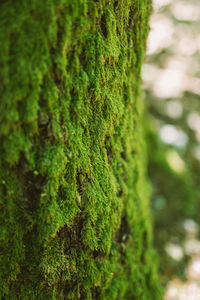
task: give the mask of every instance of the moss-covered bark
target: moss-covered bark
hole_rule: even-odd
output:
[[[0,3],[0,66],[1,70],[0,135],[1,142],[0,151],[0,273],[0,299],[109,299],[124,299],[153,300],[160,299],[151,241],[151,233],[148,208],[148,187],[145,181],[145,154],[141,127],[140,70],[145,48],[145,42],[148,31],[148,19],[151,8],[150,0],[25,0],[17,1],[7,0]]]

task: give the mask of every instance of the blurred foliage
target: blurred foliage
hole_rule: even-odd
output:
[[[152,213],[154,218],[155,244],[160,256],[160,268],[164,285],[175,275],[184,277],[185,266],[188,259],[187,254],[174,260],[166,251],[167,244],[171,243],[183,247],[185,236],[184,223],[187,219],[191,219],[198,223],[199,219],[200,197],[199,187],[200,183],[200,104],[200,78],[200,40],[199,36],[200,22],[200,4],[198,0],[192,1],[185,1],[155,0],[154,5],[154,12],[151,23],[151,33],[149,37],[149,47],[147,59],[143,69],[143,76],[149,115],[149,120],[145,122],[148,142],[149,164],[149,174],[152,184]]]

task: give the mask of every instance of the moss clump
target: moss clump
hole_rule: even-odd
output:
[[[149,0],[98,0],[52,0],[8,1],[0,3],[0,46],[1,69],[0,136],[1,140],[0,159],[0,189],[1,193],[0,212],[0,237],[1,241],[0,256],[0,299],[128,299],[153,300],[160,299],[151,241],[151,231],[148,212],[148,187],[145,181],[145,156],[141,126],[140,69],[145,49],[145,42],[148,31],[148,19],[151,8]]]

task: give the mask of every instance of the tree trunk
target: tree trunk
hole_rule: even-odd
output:
[[[148,31],[148,20],[151,9],[150,0],[32,0],[10,1],[1,1],[0,8],[1,107],[0,126],[1,149],[0,176],[1,191],[0,210],[1,218],[0,241],[0,299],[45,299],[100,299],[104,300],[121,299],[155,300],[160,298],[154,255],[152,248],[148,201],[148,186],[145,180],[145,152],[141,123],[140,70],[145,50],[145,42]]]

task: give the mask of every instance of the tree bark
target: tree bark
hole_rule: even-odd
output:
[[[148,32],[148,21],[151,8],[150,0],[50,0],[1,1],[0,10],[1,107],[0,126],[0,188],[1,192],[0,209],[1,222],[0,237],[0,299],[117,299],[160,300],[155,257],[152,247],[148,200],[148,186],[146,182],[146,160],[142,129],[142,105],[140,93],[140,71],[145,51],[145,43]]]

